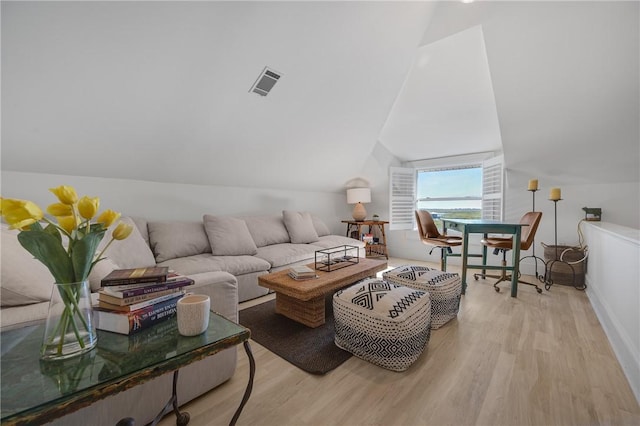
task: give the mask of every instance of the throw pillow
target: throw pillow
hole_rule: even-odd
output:
[[[314,215],[311,215],[313,224],[318,236],[319,237],[326,236],[331,234],[331,232],[326,224],[318,217]]]
[[[265,216],[255,216],[243,217],[244,220],[257,247],[262,247],[270,245],[286,243],[290,242],[290,237],[285,226],[281,215],[269,215]]]
[[[90,286],[92,292],[98,291],[101,287],[101,281],[105,276],[111,272],[116,269],[120,269],[109,257],[105,257],[104,259],[95,264],[90,273],[88,277]],[[115,242],[111,245],[115,244],[118,242]]]
[[[204,227],[210,243],[212,254],[222,256],[226,255],[230,256],[239,255],[255,255],[257,252],[257,247],[249,232],[248,228],[244,220],[232,217],[224,217],[209,215],[203,215]]]
[[[0,302],[1,306],[17,306],[49,301],[51,295],[54,279],[48,269],[21,246],[17,238],[19,231],[6,229],[3,225],[1,232],[0,253]]]
[[[133,231],[126,239],[118,241],[114,241],[107,250],[106,255],[121,269],[148,267],[157,265],[153,253],[132,219],[128,217],[121,217],[121,221],[133,226]],[[116,227],[115,223],[107,231],[101,243],[98,254],[102,249],[111,239],[112,232]]]
[[[148,222],[148,227],[150,244],[152,248],[158,263],[171,259],[190,256],[204,253],[211,252],[209,241],[202,222]]]
[[[311,215],[309,212],[298,212],[285,210],[283,213],[283,219],[286,227],[291,239],[291,243],[298,244],[302,244],[315,242],[319,240],[319,238],[313,223]]]

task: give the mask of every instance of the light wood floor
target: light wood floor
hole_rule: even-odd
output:
[[[427,349],[412,367],[401,373],[388,371],[354,357],[325,376],[315,376],[298,369],[252,341],[257,368],[253,392],[238,422],[243,425],[640,425],[640,409],[585,294],[571,287],[555,286],[539,295],[532,287],[521,285],[517,299],[509,297],[509,284],[504,284],[501,293],[494,292],[491,282],[471,279],[457,319],[433,332]],[[191,416],[190,426],[228,424],[244,392],[248,376],[248,361],[241,348],[238,353],[238,368],[230,381],[183,407]],[[389,259],[390,267],[408,263],[430,265],[422,262]],[[168,415],[160,424],[164,426],[174,425],[176,419]]]

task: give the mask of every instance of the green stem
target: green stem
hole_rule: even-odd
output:
[[[69,311],[71,322],[74,329],[74,333],[78,339],[82,348],[84,348],[84,344],[81,340],[79,335],[79,331],[76,324],[74,316],[75,312],[78,312],[79,319],[80,319],[85,330],[89,331],[89,327],[86,322],[84,317],[81,312],[78,302],[81,295],[81,289],[82,283],[78,283],[75,287],[75,292],[70,288],[65,288],[66,291],[72,293],[68,296],[73,306],[73,310],[65,301],[65,311]]]
[[[102,256],[113,242],[115,239],[112,237],[111,239],[100,253],[96,258],[98,259],[102,258]]]
[[[61,321],[63,324],[62,331],[60,335],[60,339],[58,343],[58,346],[57,351],[58,355],[62,354],[62,348],[64,344],[64,337],[66,333],[66,330],[68,326],[68,311],[65,307],[65,309],[62,315],[62,319]]]
[[[65,307],[61,315],[60,320],[50,338],[49,344],[53,343],[54,336],[60,336],[57,348],[57,353],[62,355],[62,350],[64,343],[66,333],[71,325],[75,336],[81,348],[84,349],[85,345],[80,335],[80,331],[78,327],[74,316],[77,311],[79,317],[85,330],[89,331],[89,327],[85,319],[81,314],[81,310],[78,303],[81,293],[81,283],[76,285],[67,284],[58,287],[59,292]]]
[[[72,237],[70,233],[69,233],[58,225],[59,224],[55,223],[46,217],[43,217],[43,220],[48,223],[54,226],[65,235],[69,238],[71,238]]]

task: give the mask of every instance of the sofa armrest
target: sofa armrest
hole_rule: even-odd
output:
[[[220,314],[233,322],[238,322],[238,285],[237,280],[234,276],[227,272],[219,271],[214,271],[187,275],[195,281],[195,285],[187,287],[188,292],[207,295],[211,298],[211,310]]]

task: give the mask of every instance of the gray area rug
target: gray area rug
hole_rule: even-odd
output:
[[[337,367],[352,356],[350,353],[339,348],[334,343],[334,325],[331,298],[329,296],[326,302],[326,323],[318,328],[310,328],[275,313],[275,299],[240,311],[239,316],[240,324],[251,330],[251,338],[258,343],[277,355],[303,370],[312,374],[323,375]]]

